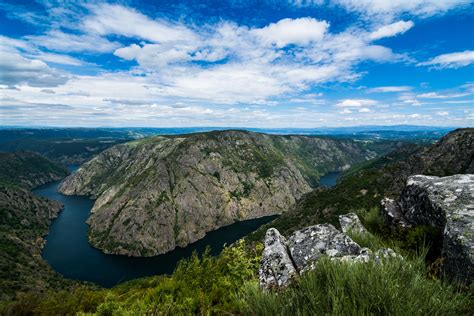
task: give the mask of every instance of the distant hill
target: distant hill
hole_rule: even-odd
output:
[[[0,184],[8,186],[18,186],[26,189],[30,189],[43,184],[61,179],[69,173],[66,168],[38,154],[30,152],[0,153]]]
[[[47,157],[52,160],[60,162],[66,165],[75,164],[81,164],[102,151],[116,144],[134,139],[135,135],[126,131],[115,131],[99,129],[82,128],[68,129],[60,128],[38,129],[27,129],[20,128],[16,129],[0,129],[0,152],[8,152],[29,151],[38,153]]]

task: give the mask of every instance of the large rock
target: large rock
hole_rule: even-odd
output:
[[[287,249],[287,240],[274,227],[267,230],[265,238],[265,247],[262,256],[259,274],[260,283],[262,287],[267,289],[276,288],[280,288],[286,286],[289,282],[297,273]]]
[[[383,248],[376,251],[375,254],[368,248],[362,248],[350,238],[330,224],[321,224],[307,227],[292,234],[287,240],[274,228],[270,228],[267,232],[265,238],[265,248],[262,255],[261,266],[259,272],[260,286],[265,289],[274,289],[283,288],[287,286],[293,278],[315,268],[318,260],[324,257],[328,257],[334,261],[339,261],[349,263],[363,263],[373,260],[377,263],[382,263],[384,260],[396,257],[402,258],[389,248]],[[358,219],[356,215],[350,216],[353,220]],[[360,226],[363,231],[368,233],[362,225]]]
[[[397,203],[398,207],[397,214],[401,214],[400,222],[405,222],[410,226],[426,225],[443,229],[443,243],[442,254],[445,259],[444,270],[453,278],[464,283],[471,283],[474,278],[474,175],[457,175],[446,177],[440,177],[417,175],[409,177],[406,185]]]
[[[340,225],[343,233],[347,233],[351,232],[359,234],[365,234],[368,232],[367,231],[356,214],[354,213],[346,213],[348,214],[340,215],[339,218]]]
[[[324,256],[335,257],[341,257],[347,255],[355,255],[359,254],[362,248],[346,235],[337,230],[332,224],[319,224],[299,230],[289,237],[288,244],[291,256],[296,267],[300,273],[312,268],[312,264],[322,257]]]
[[[393,199],[389,198],[384,198],[381,202],[381,214],[385,221],[390,225],[394,227],[399,227],[406,228],[410,227],[403,215],[401,208],[398,202]]]

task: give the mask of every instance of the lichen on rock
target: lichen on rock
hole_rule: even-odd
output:
[[[347,233],[351,232],[359,234],[365,234],[368,232],[367,231],[356,214],[351,212],[351,213],[344,214],[339,216],[339,220],[342,232]]]
[[[263,253],[259,272],[260,278],[260,286],[265,289],[274,289],[283,288],[289,285],[294,278],[307,272],[315,268],[318,262],[321,258],[326,257],[333,261],[338,261],[346,263],[366,263],[372,260],[378,263],[397,257],[402,257],[389,248],[382,248],[373,253],[370,249],[361,247],[348,236],[344,233],[339,231],[332,224],[319,224],[304,228],[295,232],[286,240],[274,227],[267,230],[265,238],[265,247]],[[367,232],[360,222],[356,214],[351,213],[348,217],[352,219],[352,222],[359,223],[361,231]],[[343,222],[348,218],[343,217]]]
[[[267,289],[284,287],[297,273],[287,249],[287,240],[274,227],[267,230],[265,238],[265,247],[262,255],[261,266],[259,270],[259,277],[261,286]]]
[[[471,283],[474,279],[474,175],[470,174],[441,177],[418,175],[410,176],[398,200],[382,205],[382,211],[390,224],[404,227],[429,226],[437,228],[443,231],[443,238],[442,255],[445,259],[443,268],[450,277],[462,283]],[[398,217],[397,221],[390,219]],[[398,214],[390,218],[391,214]]]

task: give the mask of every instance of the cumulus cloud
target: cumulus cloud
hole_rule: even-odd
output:
[[[432,117],[410,112],[408,105],[421,105],[417,98],[430,100],[430,94],[416,94],[409,86],[384,86],[365,89],[370,93],[399,92],[404,95],[384,95],[383,102],[354,95],[335,101],[330,95],[327,100],[315,92],[331,83],[339,84],[355,81],[365,74],[361,65],[365,62],[389,63],[411,61],[408,57],[393,51],[389,47],[373,44],[375,40],[401,34],[413,27],[413,22],[399,20],[418,13],[407,8],[419,8],[403,4],[399,7],[379,3],[374,6],[391,6],[392,10],[370,7],[372,23],[356,23],[344,29],[331,30],[329,22],[309,17],[285,19],[256,27],[225,21],[196,25],[187,20],[169,21],[148,16],[139,11],[122,5],[98,4],[87,3],[76,12],[65,14],[66,8],[57,8],[60,17],[72,17],[63,24],[58,17],[44,34],[9,40],[0,51],[7,56],[6,63],[0,55],[1,91],[20,101],[11,104],[5,119],[20,123],[20,118],[41,123],[46,121],[57,126],[76,117],[73,124],[84,125],[109,124],[179,126],[192,124],[212,126],[279,125],[314,126],[324,124],[342,124],[343,120],[351,124],[369,124],[374,122],[423,123]],[[67,76],[59,67],[87,65],[85,61],[94,55],[112,52],[117,58],[97,60],[114,63],[113,72],[99,66],[90,75],[83,75],[83,69],[74,76]],[[433,114],[445,111],[439,107],[431,113],[435,119],[446,121],[446,117]],[[437,91],[431,98],[435,99],[442,95],[453,95],[452,91]],[[118,61],[125,61],[123,72],[114,67]],[[351,3],[360,8],[366,0]],[[59,113],[49,117],[56,104]],[[11,89],[16,83],[22,91]],[[378,16],[394,18],[381,21]],[[350,10],[365,14],[364,9]],[[406,110],[405,114],[395,113],[401,109]],[[76,71],[74,67],[62,67],[68,70]],[[328,104],[336,104],[328,112]],[[396,99],[395,103],[387,102],[392,97]],[[439,12],[447,12],[438,5]],[[312,4],[328,3],[322,0]],[[449,119],[453,116],[450,108]]]
[[[432,66],[435,68],[443,69],[444,68],[458,68],[470,65],[474,63],[474,51],[465,50],[467,51],[460,52],[443,54],[435,57],[429,60],[424,62],[418,63],[418,66]]]
[[[374,31],[375,32],[370,33],[369,38],[372,40],[377,40],[379,39],[388,37],[392,37],[399,34],[403,34],[414,26],[414,23],[411,21],[398,21],[398,22],[383,26]]]
[[[393,62],[403,60],[403,56],[393,53],[389,48],[378,45],[372,45],[361,36],[363,31],[352,29],[335,34],[328,33],[328,22],[307,18],[285,19],[261,28],[250,28],[227,22],[204,26],[205,32],[192,31],[194,35],[185,40],[169,43],[134,43],[116,50],[114,54],[122,59],[136,61],[141,71],[150,75],[164,85],[162,92],[171,95],[205,99],[217,102],[247,102],[256,103],[268,101],[269,98],[310,88],[315,84],[336,81],[340,82],[356,80],[360,75],[353,70],[358,63],[367,60],[379,62]]]
[[[67,81],[69,77],[48,66],[47,64],[40,60],[26,58],[18,54],[6,51],[2,51],[0,51],[0,83],[8,86],[12,86],[20,84],[25,84],[40,87],[48,87],[61,85]]]
[[[302,18],[294,19],[286,18],[262,28],[252,30],[253,33],[267,44],[274,44],[278,47],[284,47],[291,44],[302,45],[307,45],[312,42],[316,42],[322,40],[329,26],[329,23],[325,21],[319,21],[313,18]]]
[[[336,104],[336,106],[341,107],[356,107],[369,106],[377,104],[377,102],[376,100],[368,99],[344,99],[346,100],[341,100],[340,102]]]
[[[340,111],[339,112],[339,113],[344,115],[348,114],[352,114],[352,111],[349,109],[344,109]]]

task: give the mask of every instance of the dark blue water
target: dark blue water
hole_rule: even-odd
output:
[[[330,172],[321,177],[319,183],[321,186],[328,187],[332,187],[336,185],[337,183],[337,181],[342,174],[342,172],[335,171],[337,172]]]
[[[146,258],[138,258],[116,255],[107,255],[89,245],[87,237],[88,226],[85,222],[88,217],[94,202],[86,197],[74,196],[66,196],[57,192],[59,182],[54,182],[32,190],[35,194],[59,201],[64,204],[64,208],[51,225],[45,248],[43,250],[43,258],[58,272],[67,278],[93,282],[105,287],[110,287],[124,281],[146,276],[165,274],[171,274],[179,260],[188,257],[195,251],[202,254],[208,244],[211,248],[211,255],[219,254],[225,244],[229,244],[250,233],[277,216],[273,216],[239,222],[208,233],[203,239],[184,248],[179,248],[162,255]]]

